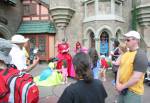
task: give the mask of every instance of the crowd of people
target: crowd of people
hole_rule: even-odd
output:
[[[113,71],[115,75],[114,80],[115,78],[115,87],[119,94],[118,99],[118,103],[141,103],[141,96],[144,92],[144,83],[143,85],[144,78],[148,65],[148,60],[146,54],[139,46],[141,37],[139,33],[135,31],[130,31],[124,35],[124,42],[120,43],[119,41],[115,40],[113,46],[114,46],[113,51],[110,52],[111,60],[107,61],[107,55],[105,51],[109,51],[102,48],[103,52],[98,53],[95,48],[90,48],[88,49],[82,46],[80,42],[76,43],[74,50],[75,56],[74,54],[73,58],[69,52],[69,45],[66,39],[61,42],[57,44],[58,53],[55,58],[51,58],[51,60],[47,68],[38,76],[33,79],[37,85],[42,85],[46,82],[48,86],[55,85],[63,83],[68,83],[68,77],[72,77],[78,81],[68,86],[64,91],[58,101],[58,103],[105,103],[105,99],[109,96],[106,91],[104,87],[102,82],[106,80],[106,71],[111,65],[107,62],[111,62]],[[17,69],[21,72],[30,72],[39,62],[39,58],[37,54],[33,59],[31,64],[30,60],[30,53],[29,55],[24,45],[30,40],[21,35],[13,35],[10,41],[0,38],[0,69],[2,70],[8,68],[8,64],[12,64],[16,66]],[[2,75],[0,75],[1,80],[3,83]],[[0,93],[2,90],[0,85],[0,87]],[[60,80],[57,83],[56,80]],[[1,97],[0,100],[4,100]]]

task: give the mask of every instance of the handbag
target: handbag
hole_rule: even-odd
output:
[[[117,72],[117,71],[119,67],[119,65],[117,65],[113,64],[112,66],[112,70],[113,72]]]
[[[126,95],[128,91],[128,88],[126,88],[121,91],[121,95]]]

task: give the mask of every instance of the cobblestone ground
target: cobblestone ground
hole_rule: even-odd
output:
[[[43,87],[39,87],[40,93],[40,99],[39,103],[57,103],[57,102],[63,91],[70,83],[75,82],[75,80],[69,78],[69,80],[68,84],[59,85],[57,86]],[[107,80],[104,82],[103,83],[105,87],[108,94],[108,96],[106,100],[106,103],[114,103],[114,102],[117,97],[117,92],[116,92],[114,87],[111,82],[113,79],[113,72],[112,74],[111,70],[108,70],[106,74],[107,74]],[[38,75],[42,72],[41,71],[45,69],[47,65],[45,64],[41,64],[39,65],[30,73],[34,76]],[[143,96],[143,102],[141,103],[150,103],[150,97],[149,99],[150,90],[150,86],[145,85],[145,94]]]

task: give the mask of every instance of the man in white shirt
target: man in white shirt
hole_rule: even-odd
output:
[[[32,64],[28,66],[27,66],[25,53],[24,53],[23,49],[24,45],[29,39],[24,37],[25,36],[19,35],[14,35],[11,39],[12,44],[13,42],[13,46],[11,50],[9,55],[13,58],[12,59],[11,64],[13,64],[19,69],[17,70],[29,72],[31,70],[37,65],[39,61],[39,57],[38,56],[34,59]]]

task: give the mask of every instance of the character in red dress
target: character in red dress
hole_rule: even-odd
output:
[[[58,52],[57,58],[59,58],[59,60],[57,64],[57,68],[56,66],[57,69],[61,69],[62,67],[63,62],[61,61],[66,60],[67,62],[67,66],[68,76],[71,77],[75,77],[75,73],[72,62],[72,58],[70,54],[69,53],[69,45],[66,41],[62,41],[64,42],[58,44],[57,46]]]

